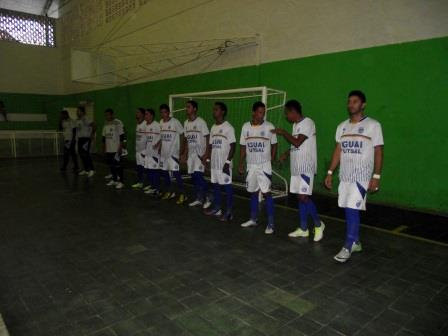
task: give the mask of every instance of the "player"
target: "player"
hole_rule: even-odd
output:
[[[66,171],[67,166],[69,162],[70,158],[72,158],[73,164],[73,172],[78,174],[79,170],[77,156],[75,147],[76,145],[76,125],[74,120],[70,118],[67,110],[62,110],[60,117],[59,128],[63,134],[64,145],[63,160],[63,164],[60,171]]]
[[[338,195],[338,206],[345,209],[346,222],[347,226],[345,244],[338,254],[333,259],[342,263],[347,261],[353,252],[359,252],[363,249],[359,240],[360,210],[366,210],[366,203],[367,191],[377,192],[379,188],[383,158],[383,138],[381,126],[379,122],[364,115],[366,104],[366,97],[364,93],[358,90],[349,92],[347,109],[349,114],[349,119],[338,125],[336,132],[336,145],[325,181],[325,186],[331,190],[332,186],[332,176],[334,171],[340,163]]]
[[[274,232],[274,204],[271,192],[271,185],[272,171],[271,162],[275,157],[277,146],[277,134],[270,132],[276,128],[269,122],[264,120],[266,109],[265,104],[261,102],[254,102],[252,109],[252,122],[247,122],[243,125],[240,140],[240,152],[239,173],[244,174],[244,164],[247,160],[247,173],[246,182],[247,190],[251,195],[251,199],[250,206],[251,210],[250,219],[241,225],[243,227],[252,227],[257,225],[258,209],[258,193],[261,192],[265,197],[268,219],[268,223],[264,233],[271,234]]]
[[[184,130],[181,124],[177,119],[170,116],[170,110],[167,104],[162,104],[160,107],[160,112],[162,120],[160,122],[161,133],[160,146],[160,167],[162,175],[164,179],[164,185],[165,191],[161,198],[164,199],[171,199],[176,197],[176,193],[170,190],[171,186],[170,171],[176,179],[177,185],[177,190],[179,194],[176,204],[184,204],[186,200],[182,178],[179,169],[179,157],[184,154],[180,152],[180,144],[184,142],[183,138]]]
[[[103,151],[105,153],[107,162],[110,167],[112,178],[107,184],[109,186],[115,186],[116,189],[121,189],[124,187],[123,164],[123,156],[125,149],[125,135],[123,123],[114,116],[114,112],[111,108],[105,109],[105,117],[106,121],[103,127],[102,135]]]
[[[151,108],[145,110],[146,136],[145,168],[146,168],[149,184],[145,189],[145,194],[151,194],[158,197],[160,194],[160,172],[159,168],[160,160],[159,150],[160,144],[160,133],[161,131],[159,122],[154,120],[155,116],[155,111]]]
[[[79,106],[77,110],[76,130],[78,145],[78,152],[80,157],[83,164],[84,169],[78,173],[81,175],[87,175],[90,179],[95,173],[93,163],[90,154],[90,148],[95,136],[96,128],[95,123],[89,120],[86,116],[85,106]]]
[[[145,163],[146,145],[147,140],[146,131],[146,121],[144,120],[145,116],[145,108],[138,108],[136,112],[136,119],[137,123],[136,127],[135,154],[136,161],[137,179],[137,183],[133,184],[131,188],[138,189],[143,188]]]
[[[211,181],[214,191],[213,206],[204,212],[208,215],[212,215],[217,217],[222,221],[228,221],[232,220],[233,197],[232,178],[232,162],[235,151],[236,142],[234,129],[232,125],[225,120],[227,113],[227,106],[221,102],[215,102],[213,110],[213,115],[215,122],[210,131],[210,142],[206,156],[206,161],[210,162],[211,170]],[[224,214],[221,209],[221,188],[223,188],[226,194],[226,210]]]
[[[187,118],[184,123],[185,137],[184,136],[183,151],[184,154],[181,158],[183,162],[187,161],[188,172],[191,176],[195,191],[195,200],[188,205],[193,207],[202,205],[204,209],[207,209],[211,204],[207,196],[207,183],[204,178],[204,167],[206,152],[206,150],[209,144],[209,131],[206,123],[202,118],[197,115],[198,109],[197,101],[191,100],[186,103],[186,112]]]

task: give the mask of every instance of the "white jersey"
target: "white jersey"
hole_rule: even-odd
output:
[[[122,122],[118,119],[115,119],[111,121],[106,121],[103,127],[102,136],[105,137],[105,145],[107,153],[113,153],[117,152],[120,144],[120,136],[124,135],[124,127]]]
[[[307,137],[307,138],[298,148],[291,144],[290,155],[291,175],[296,176],[303,174],[313,175],[316,174],[317,162],[316,137],[316,130],[315,125],[312,119],[306,117],[299,122],[293,124],[292,134],[296,139],[301,134]]]
[[[146,136],[146,121],[142,121],[142,122],[136,125],[135,149],[137,153],[144,151],[146,148],[147,137]]]
[[[174,118],[170,118],[170,120],[166,122],[162,120],[160,121],[161,133],[161,158],[169,158],[174,157],[177,159],[179,158],[180,144],[180,136],[185,132],[181,124],[178,120]]]
[[[229,122],[225,121],[219,125],[216,124],[212,126],[210,133],[210,143],[212,147],[211,158],[211,169],[222,169],[228,157],[229,151],[230,153],[231,144],[236,142],[235,133],[233,126]]]
[[[249,122],[247,122],[243,125],[240,140],[240,145],[246,146],[246,160],[248,165],[265,163],[271,161],[271,145],[277,143],[277,138],[275,134],[270,131],[274,129],[273,124],[265,120],[261,125],[253,125]]]
[[[92,121],[90,120],[85,116],[83,116],[83,117],[76,120],[76,129],[77,138],[90,138],[92,133]]]
[[[340,181],[345,182],[365,182],[370,180],[372,176],[374,165],[374,147],[384,144],[381,126],[379,122],[368,117],[364,117],[362,120],[356,123],[352,123],[348,120],[344,121],[337,127],[336,136],[336,141],[341,145],[340,174],[339,172]]]
[[[63,120],[61,124],[62,128],[63,136],[64,141],[69,141],[73,140],[73,131],[76,127],[76,124],[74,120],[70,118]]]
[[[185,120],[184,125],[185,136],[188,144],[188,157],[198,156],[202,157],[205,153],[206,149],[206,136],[210,134],[206,123],[201,117],[196,117],[193,121]]]
[[[160,141],[160,134],[161,130],[159,122],[155,121],[151,122],[153,123],[147,124],[145,121],[146,143],[146,155],[149,156],[153,157],[157,157],[159,156],[157,147],[155,150],[154,146]]]

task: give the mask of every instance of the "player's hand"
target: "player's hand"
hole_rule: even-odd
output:
[[[330,190],[332,189],[332,175],[327,175],[324,181],[324,184],[327,189]]]
[[[271,134],[272,133],[279,135],[283,135],[287,132],[284,129],[280,128],[275,128],[271,130]]]
[[[182,163],[186,163],[187,161],[187,159],[185,153],[181,153],[180,158],[180,162]]]
[[[282,164],[283,162],[287,160],[288,156],[286,153],[283,153],[283,155],[282,153],[278,159],[278,162]]]
[[[223,173],[230,176],[230,165],[227,163],[225,163],[223,167]]]
[[[369,183],[368,190],[369,192],[374,193],[379,191],[379,185],[380,183],[379,179],[372,178]]]
[[[238,171],[241,176],[242,175],[244,174],[244,164],[242,162],[239,164]]]

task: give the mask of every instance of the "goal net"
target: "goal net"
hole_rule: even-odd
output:
[[[283,113],[283,109],[286,98],[286,92],[266,87],[254,87],[250,88],[243,88],[224,90],[175,94],[169,95],[169,103],[172,115],[178,119],[183,123],[186,118],[185,107],[187,101],[193,99],[198,103],[198,115],[204,119],[210,127],[214,124],[212,110],[215,102],[220,101],[226,103],[228,110],[226,120],[230,122],[235,129],[235,134],[238,144],[243,124],[251,119],[252,104],[257,101],[261,101],[266,104],[266,119],[276,125],[284,118]],[[273,163],[272,189],[272,193],[275,198],[283,197],[288,195],[288,182],[286,178],[281,175]],[[245,187],[245,177],[238,175],[239,147],[238,145],[234,156],[233,173],[233,184],[238,187]],[[278,154],[284,152],[287,148],[284,143],[280,142],[277,150]]]

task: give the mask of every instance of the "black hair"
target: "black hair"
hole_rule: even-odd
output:
[[[155,115],[155,113],[154,109],[150,108],[147,108],[145,112],[147,112],[153,116],[154,118]]]
[[[221,102],[217,101],[219,102],[215,102],[214,105],[219,107],[224,113],[223,112],[224,118],[227,114],[227,107],[225,103]]]
[[[257,109],[261,107],[265,108],[266,107],[264,103],[260,101],[258,101],[254,103],[252,107],[252,111],[256,111]]]
[[[83,113],[85,113],[85,106],[80,105],[79,107],[78,105],[78,110],[79,110]]]
[[[289,110],[293,110],[299,113],[300,114],[302,114],[302,106],[300,102],[296,100],[293,99],[286,102],[285,107],[285,108]]]
[[[197,102],[193,100],[188,100],[186,104],[190,104],[191,106],[197,110],[198,108],[198,104]]]
[[[69,116],[69,114],[67,110],[63,110],[62,109],[61,114],[65,116]]]
[[[0,101],[0,107],[3,108],[5,107],[5,105],[3,101]]]
[[[367,102],[366,101],[366,97],[364,93],[360,90],[353,90],[349,92],[348,97],[349,98],[353,96],[355,96],[359,98],[362,102],[363,103]]]
[[[161,104],[159,108],[159,110],[165,109],[166,110],[170,111],[170,109],[168,105],[166,104]]]
[[[112,108],[107,108],[105,111],[105,113],[109,113],[114,114],[114,112]]]
[[[144,115],[145,111],[145,109],[141,107],[140,107],[136,109]]]

